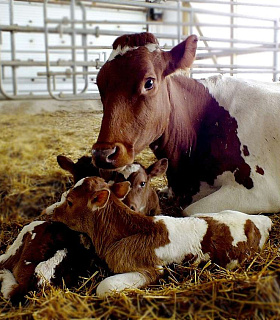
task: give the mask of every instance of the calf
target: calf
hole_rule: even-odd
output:
[[[158,215],[161,211],[159,203],[159,199],[157,194],[155,190],[151,187],[150,183],[152,178],[162,176],[166,172],[168,164],[168,160],[164,158],[156,162],[151,165],[146,169],[140,164],[134,164],[134,166],[138,166],[138,169],[130,174],[127,179],[131,184],[131,188],[126,196],[123,201],[125,204],[133,210],[144,214],[150,216]],[[132,166],[129,165],[125,167]]]
[[[103,280],[97,288],[97,295],[103,296],[114,291],[120,291],[126,288],[135,288],[145,286],[155,281],[162,271],[162,266],[171,263],[181,263],[185,261],[191,261],[195,263],[210,260],[224,267],[232,268],[262,248],[268,236],[271,225],[271,221],[268,217],[259,215],[255,216],[233,211],[224,211],[214,214],[203,214],[191,217],[179,218],[165,216],[149,217],[131,210],[120,201],[129,191],[129,182],[116,183],[110,187],[103,179],[96,177],[82,179],[67,195],[66,201],[53,210],[52,219],[64,223],[74,230],[87,233],[91,239],[100,258],[105,260],[112,271],[117,274]]]
[[[157,161],[146,169],[138,163],[128,165],[123,169],[117,172],[99,169],[93,166],[91,157],[85,156],[81,157],[75,164],[70,158],[62,155],[57,156],[57,161],[61,168],[68,171],[73,175],[74,183],[76,183],[82,178],[90,176],[98,176],[103,178],[107,181],[112,180],[120,182],[126,179],[131,183],[131,190],[124,199],[124,203],[132,209],[132,210],[140,212],[146,215],[156,215],[160,213],[160,208],[158,196],[156,192],[150,184],[152,178],[162,176],[166,172],[168,165],[168,160],[165,158]]]
[[[81,241],[80,234],[71,230],[63,224],[58,222],[34,221],[24,227],[14,242],[9,248],[6,253],[0,256],[0,281],[2,280],[1,292],[6,299],[10,298],[13,304],[23,300],[24,296],[28,291],[36,289],[46,283],[50,283],[56,285],[62,285],[63,281],[68,287],[74,284],[78,281],[78,276],[85,275],[90,265],[93,254],[92,246],[87,250]]]

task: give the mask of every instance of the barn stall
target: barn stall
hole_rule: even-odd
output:
[[[158,37],[162,49],[168,50],[192,33],[200,35],[197,59],[189,75],[194,78],[201,78],[217,73],[266,81],[278,81],[279,37],[279,25],[280,7],[276,1],[268,1],[264,4],[260,1],[116,1],[8,1],[0,0],[0,7],[0,72],[1,112],[0,213],[0,254],[4,253],[25,224],[39,217],[42,210],[59,199],[61,194],[72,184],[71,176],[59,168],[55,158],[59,154],[67,155],[75,161],[83,155],[90,155],[90,149],[97,137],[102,117],[102,109],[95,81],[97,73],[109,56],[112,43],[117,36],[127,33],[150,31]],[[226,270],[210,262],[199,267],[187,264],[169,266],[158,283],[143,290],[130,290],[103,300],[95,296],[96,285],[108,274],[103,265],[95,265],[88,273],[88,277],[81,277],[78,286],[62,289],[47,285],[38,292],[29,292],[26,303],[16,307],[0,296],[0,319],[74,319],[90,318],[113,319],[271,319],[280,317],[280,297],[279,278],[280,264],[279,245],[280,239],[278,214],[270,215],[274,225],[267,244],[262,252],[233,271]],[[176,204],[161,198],[163,215],[180,215],[180,209]],[[155,158],[148,148],[135,159],[147,167]],[[153,186],[159,190],[166,185],[166,178],[153,180]]]

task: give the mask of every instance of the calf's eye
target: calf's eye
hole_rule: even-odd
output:
[[[140,187],[142,187],[142,188],[147,184],[145,183],[147,182],[144,181],[140,182]]]
[[[73,205],[73,203],[69,200],[67,200],[67,205],[70,207],[74,206]]]
[[[145,84],[144,87],[146,90],[150,90],[153,89],[154,85],[154,80],[152,79],[148,79]]]

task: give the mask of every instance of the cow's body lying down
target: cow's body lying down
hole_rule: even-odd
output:
[[[164,216],[148,217],[132,211],[119,200],[129,191],[129,182],[123,182],[109,187],[105,181],[95,177],[82,179],[79,184],[69,192],[65,202],[53,210],[53,219],[64,223],[75,230],[87,233],[92,240],[98,255],[107,262],[110,269],[117,274],[102,281],[97,289],[97,294],[103,296],[111,291],[119,291],[123,289],[141,287],[155,281],[160,274],[162,266],[173,262],[180,263],[184,261],[191,261],[197,263],[211,259],[215,263],[228,268],[232,268],[255,252],[261,249],[268,236],[271,225],[271,221],[268,217],[247,215],[239,212],[225,211],[215,214],[203,214],[192,217],[178,218]]]
[[[79,276],[86,275],[86,271],[90,269],[92,258],[97,259],[94,255],[93,247],[86,248],[83,242],[80,234],[71,230],[62,223],[42,221],[34,221],[27,225],[23,228],[14,242],[8,249],[5,254],[0,256],[0,283],[1,291],[4,297],[15,303],[21,301],[28,292],[28,291],[37,289],[46,283],[62,286],[64,283],[67,287],[76,284]]]
[[[101,128],[97,142],[93,146],[93,160],[97,167],[114,169],[133,162],[135,155],[142,151],[145,147],[150,146],[157,158],[168,158],[169,164],[167,174],[169,187],[188,207],[183,211],[187,215],[202,212],[218,212],[225,209],[237,210],[248,213],[273,212],[280,212],[280,163],[279,159],[280,149],[280,87],[274,84],[267,84],[221,76],[216,76],[200,81],[191,79],[176,71],[190,67],[195,57],[197,42],[196,36],[191,36],[170,51],[161,51],[154,36],[148,33],[121,36],[114,42],[111,56],[101,69],[96,80],[100,91],[104,112]]]

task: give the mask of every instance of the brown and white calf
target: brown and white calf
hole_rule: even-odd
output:
[[[71,230],[64,224],[58,222],[34,221],[24,227],[23,228],[14,242],[8,249],[5,254],[0,256],[0,282],[2,282],[1,291],[5,299],[9,299],[14,303],[22,301],[25,295],[31,290],[35,290],[47,283],[60,286],[64,283],[68,286],[76,284],[79,276],[86,275],[86,272],[90,267],[94,251],[92,245],[87,249],[84,245],[81,238],[81,234]]]
[[[280,212],[280,163],[278,155],[280,154],[280,89],[278,85],[222,76],[216,76],[201,80],[190,79],[180,71],[191,66],[195,58],[198,38],[192,35],[169,51],[162,51],[155,36],[149,33],[122,35],[114,41],[112,53],[97,75],[97,83],[103,105],[103,117],[99,136],[92,149],[93,161],[96,166],[105,169],[115,169],[133,162],[136,155],[149,146],[158,159],[167,158],[169,162],[167,173],[169,188],[182,200],[181,204],[188,205],[184,211],[186,215],[202,212],[218,212],[225,209],[236,210],[252,214],[263,212]]]
[[[98,255],[105,260],[112,272],[117,274],[102,280],[97,289],[97,295],[102,296],[113,291],[118,291],[128,288],[143,287],[155,281],[162,271],[162,266],[171,263],[180,263],[188,260],[196,263],[209,260],[227,268],[232,268],[262,248],[268,236],[271,225],[271,221],[268,217],[259,215],[247,215],[241,212],[229,211],[224,211],[214,214],[203,214],[191,217],[179,218],[164,216],[149,217],[136,212],[130,209],[119,200],[125,196],[129,190],[129,182],[116,183],[110,187],[103,179],[96,177],[82,179],[67,195],[66,201],[52,211],[52,219],[62,222],[74,230],[87,233],[91,239]]]
[[[159,177],[165,174],[168,166],[168,160],[164,159],[158,160],[147,168],[138,163],[134,163],[127,166],[118,172],[114,172],[100,169],[100,170],[93,166],[91,157],[85,156],[81,157],[75,164],[70,158],[62,155],[57,156],[57,161],[61,168],[68,171],[73,175],[74,183],[77,183],[80,179],[91,176],[98,176],[103,178],[107,181],[112,180],[119,182],[125,179],[131,183],[131,189],[123,201],[128,206],[133,210],[140,212],[146,215],[155,215],[160,213],[160,208],[158,196],[156,192],[150,184],[151,180],[155,177]]]

